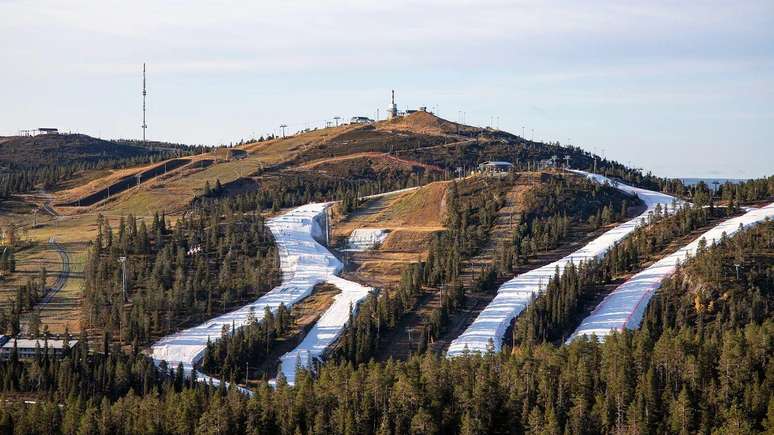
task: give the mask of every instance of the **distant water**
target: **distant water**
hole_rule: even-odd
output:
[[[724,178],[680,178],[680,179],[686,187],[693,186],[697,184],[702,181],[709,187],[713,188],[716,181],[721,185],[727,183],[738,184],[748,180],[746,179]]]

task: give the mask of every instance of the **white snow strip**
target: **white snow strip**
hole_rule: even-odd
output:
[[[331,203],[315,203],[296,208],[282,215],[269,220],[268,226],[274,237],[279,254],[282,277],[282,284],[259,298],[254,302],[229,313],[217,317],[201,325],[181,331],[160,340],[151,347],[152,357],[158,364],[164,359],[172,369],[182,362],[186,374],[190,376],[192,369],[202,358],[208,342],[220,339],[224,327],[237,329],[247,324],[251,313],[258,321],[262,320],[267,307],[274,313],[282,303],[288,308],[309,296],[316,285],[326,282],[333,284],[341,290],[330,307],[321,317],[299,346],[281,358],[281,369],[289,384],[293,385],[297,366],[309,367],[311,361],[322,356],[325,350],[338,338],[349,319],[350,307],[355,308],[368,294],[372,289],[337,277],[343,266],[339,260],[316,240],[325,236],[325,210]],[[221,381],[206,375],[197,373],[197,381],[218,385]]]
[[[504,336],[512,321],[516,317],[541,293],[548,282],[557,272],[561,273],[571,262],[577,265],[583,261],[600,258],[612,247],[632,232],[643,222],[643,218],[658,206],[665,210],[678,200],[669,195],[626,185],[603,176],[576,170],[572,172],[585,176],[597,182],[610,185],[626,193],[637,195],[645,204],[647,208],[641,215],[622,224],[605,233],[577,251],[557,261],[517,276],[502,285],[495,297],[464,332],[452,342],[447,353],[447,358],[462,355],[466,352],[476,352],[483,353],[489,351],[499,352]]]
[[[281,303],[288,308],[308,296],[316,285],[326,281],[341,270],[343,264],[315,239],[324,237],[324,211],[330,203],[313,203],[296,208],[282,215],[269,220],[268,226],[274,237],[279,254],[282,277],[282,284],[259,298],[254,302],[229,313],[224,314],[195,327],[184,330],[163,338],[154,344],[151,349],[151,357],[158,362],[166,360],[170,367],[175,367],[181,362],[188,372],[203,356],[208,340],[214,341],[219,339],[224,327],[231,328],[232,324],[238,329],[247,323],[251,312],[260,321],[264,316],[264,310],[267,306],[274,313]]]
[[[325,312],[306,336],[300,345],[280,358],[280,369],[289,385],[294,385],[296,372],[298,367],[310,368],[312,362],[321,358],[328,347],[334,344],[343,331],[349,319],[351,309],[355,312],[358,305],[373,289],[332,275],[327,281],[342,291],[334,297],[334,302]]]
[[[579,326],[566,342],[569,343],[582,335],[594,335],[599,338],[609,335],[613,330],[635,329],[640,326],[646,308],[655,291],[659,288],[664,280],[675,272],[678,264],[695,255],[701,240],[705,240],[708,247],[719,241],[724,233],[729,236],[744,228],[754,225],[766,219],[774,218],[774,203],[763,208],[751,210],[741,216],[729,219],[709,230],[687,245],[660,260],[634,276],[611,292]]]
[[[344,250],[358,252],[372,249],[379,245],[387,238],[389,231],[385,229],[369,228],[360,228],[353,230],[347,240],[347,248]]]

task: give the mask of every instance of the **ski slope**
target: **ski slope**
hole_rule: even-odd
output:
[[[358,304],[374,289],[334,276],[329,276],[327,282],[342,290],[339,294],[335,296],[334,303],[323,314],[306,336],[300,345],[280,358],[280,370],[289,385],[294,385],[297,367],[310,368],[315,360],[320,360],[328,347],[334,344],[343,331],[349,319],[350,309],[354,313]]]
[[[674,273],[679,263],[683,262],[689,257],[695,255],[701,240],[706,240],[707,246],[713,245],[725,234],[729,236],[744,228],[754,225],[766,219],[774,218],[774,203],[763,208],[751,210],[741,216],[729,219],[709,230],[687,245],[660,260],[634,276],[611,292],[595,309],[589,316],[584,319],[567,341],[569,343],[581,336],[593,335],[602,338],[615,330],[635,329],[640,326],[645,310],[651,298],[663,281]]]
[[[543,289],[548,282],[557,272],[562,273],[571,262],[577,265],[583,261],[600,258],[613,246],[623,239],[638,227],[646,215],[654,211],[659,206],[665,210],[677,203],[677,199],[669,195],[627,185],[596,174],[576,170],[572,171],[602,184],[608,184],[626,193],[638,196],[647,207],[641,215],[611,229],[589,243],[582,248],[559,260],[517,276],[503,284],[498,290],[497,295],[466,330],[451,343],[447,353],[447,357],[455,357],[470,352],[500,351],[505,334],[513,319],[519,315]]]
[[[356,307],[372,289],[337,277],[344,265],[318,241],[325,238],[326,224],[326,208],[332,203],[313,203],[296,208],[280,216],[270,219],[267,225],[272,233],[279,252],[282,283],[252,303],[208,321],[201,325],[184,330],[161,339],[151,347],[151,356],[157,362],[166,361],[170,368],[182,363],[185,371],[190,374],[193,367],[202,359],[208,341],[217,341],[225,330],[237,329],[247,324],[252,314],[259,322],[263,319],[266,307],[274,313],[282,303],[288,308],[311,294],[315,286],[325,282],[335,285],[341,292],[298,347],[281,358],[281,371],[292,385],[297,365],[308,368],[311,361],[322,356],[326,348],[338,338],[349,319],[350,308]],[[218,384],[218,380],[198,373],[197,380]]]
[[[269,308],[273,313],[282,304],[289,307],[310,295],[314,287],[340,271],[343,264],[315,239],[324,237],[324,211],[330,203],[313,203],[296,208],[282,215],[269,220],[268,226],[274,237],[280,259],[280,267],[282,275],[282,284],[262,296],[252,303],[208,321],[198,326],[181,331],[161,339],[151,347],[151,357],[158,362],[163,360],[173,367],[181,363],[188,370],[202,359],[208,340],[214,341],[220,338],[224,329],[239,328],[246,324],[251,313],[260,321],[264,316],[264,309]]]

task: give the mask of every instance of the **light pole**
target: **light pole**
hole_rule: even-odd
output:
[[[127,294],[126,267],[126,263],[127,257],[125,256],[121,256],[118,260],[122,265],[122,288],[123,298],[125,303],[128,302]]]
[[[282,136],[284,139],[285,135],[285,129],[287,126],[286,124],[281,124],[283,125],[280,125],[281,130],[282,128]]]
[[[335,121],[335,125],[337,128],[339,124],[339,120],[342,119],[338,116],[335,116],[334,119],[336,122]]]

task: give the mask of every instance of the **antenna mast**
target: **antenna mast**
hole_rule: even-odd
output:
[[[146,120],[146,97],[147,93],[146,88],[146,66],[143,62],[143,87],[142,91],[143,101],[142,105],[143,117],[142,127],[143,131],[143,141],[144,145],[147,145],[146,138],[146,131],[147,127]]]

